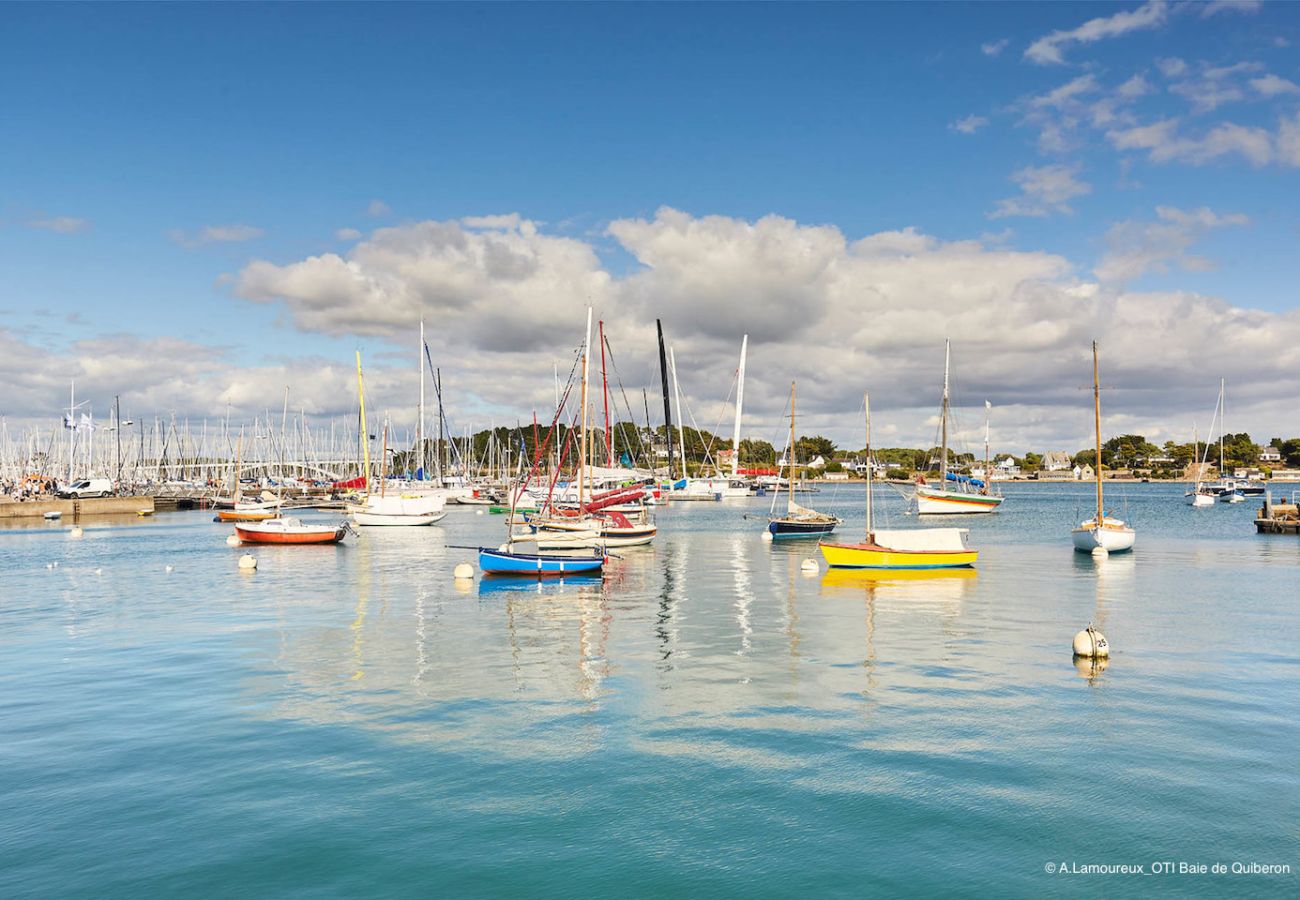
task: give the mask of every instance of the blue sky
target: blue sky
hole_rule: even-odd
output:
[[[184,338],[223,348],[232,367],[310,356],[342,361],[358,343],[378,353],[406,337],[295,326],[292,302],[248,302],[239,275],[254,259],[284,266],[333,252],[344,257],[379,228],[515,212],[548,234],[585,242],[616,281],[644,269],[645,259],[606,231],[614,220],[653,219],[660,207],[752,223],[772,213],[803,226],[832,226],[848,240],[910,228],[941,241],[982,241],[986,247],[1061,257],[1070,268],[1055,279],[1094,279],[1097,266],[1144,235],[1157,242],[1147,259],[1119,264],[1127,292],[1192,292],[1281,315],[1297,309],[1300,158],[1287,162],[1281,124],[1300,110],[1300,6],[1273,3],[1213,11],[1206,4],[472,5],[7,5],[0,14],[0,114],[0,306],[20,339],[76,367],[69,342],[116,334]],[[1049,35],[1128,12],[1150,20],[1096,39],[1048,41],[1049,63],[1025,53]],[[1141,80],[1119,108],[1126,118],[1099,127],[1084,120],[1135,76]],[[1121,149],[1122,133],[1172,119],[1178,124],[1158,142]],[[1207,135],[1226,122],[1246,149],[1205,150]],[[1060,107],[1034,101],[1078,79],[1082,88]],[[1156,212],[1160,208],[1213,211],[1200,225]],[[1059,144],[1045,149],[1044,131],[1070,121]],[[1021,192],[1025,170],[1040,172],[1038,194]],[[1261,134],[1270,157],[1248,156]]]

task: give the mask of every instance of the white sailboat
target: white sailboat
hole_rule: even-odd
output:
[[[945,364],[940,426],[941,432],[940,484],[936,487],[926,484],[923,477],[919,477],[914,490],[914,501],[917,515],[956,514],[980,514],[994,512],[1005,498],[990,491],[990,473],[986,462],[983,481],[948,471],[948,443],[950,342],[945,340]]]
[[[361,434],[366,493],[362,502],[346,507],[356,525],[369,527],[400,526],[427,526],[445,518],[445,493],[396,494],[390,497],[386,493],[387,426],[385,425],[380,475],[380,491],[378,495],[371,494],[370,475],[369,440],[365,421],[364,388],[359,350],[356,356],[359,394]]]
[[[1197,464],[1197,480],[1193,490],[1185,493],[1185,501],[1190,505],[1196,508],[1213,507],[1216,501],[1216,492],[1203,483],[1202,479],[1210,445],[1209,438],[1198,460],[1197,453],[1200,445],[1194,428],[1194,460]],[[1223,385],[1221,380],[1221,389],[1214,416],[1211,423],[1210,433],[1212,436],[1215,424],[1219,419],[1223,396]],[[1222,427],[1221,431],[1220,448],[1220,474],[1223,468],[1222,435]]]
[[[1096,489],[1096,508],[1094,516],[1073,529],[1071,535],[1076,551],[1089,552],[1100,549],[1112,553],[1132,550],[1135,540],[1135,530],[1120,519],[1104,514],[1103,498],[1100,417],[1100,394],[1097,343],[1093,341],[1094,380],[1094,400],[1096,451],[1095,467]]]

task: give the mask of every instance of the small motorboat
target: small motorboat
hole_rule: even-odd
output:
[[[333,544],[341,542],[349,529],[346,521],[335,524],[313,524],[305,523],[296,518],[275,518],[266,521],[258,522],[244,522],[235,524],[235,532],[241,542],[267,544]]]
[[[42,517],[46,520],[57,520],[61,518],[63,512],[56,510],[52,510],[44,513]]]
[[[607,558],[602,550],[596,550],[589,554],[580,555],[536,554],[519,553],[506,549],[495,549],[479,547],[479,567],[484,574],[535,577],[559,576],[601,572]]]

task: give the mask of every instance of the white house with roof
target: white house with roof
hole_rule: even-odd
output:
[[[1072,469],[1071,457],[1067,452],[1061,451],[1049,451],[1044,454],[1041,468],[1045,471],[1050,472],[1066,471]]]
[[[1265,448],[1263,447],[1259,448],[1258,457],[1259,462],[1268,464],[1281,462],[1282,458],[1282,454],[1276,446],[1271,445]]]

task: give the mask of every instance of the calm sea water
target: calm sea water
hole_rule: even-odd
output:
[[[502,519],[460,507],[434,528],[371,530],[339,547],[259,549],[256,574],[240,573],[224,527],[199,512],[87,526],[82,540],[46,526],[0,530],[0,896],[574,896],[1126,895],[1159,891],[1184,895],[1295,896],[1300,887],[1300,539],[1253,534],[1254,502],[1195,511],[1181,503],[1182,486],[1137,485],[1107,494],[1140,530],[1136,552],[1098,562],[1071,551],[1067,531],[1092,505],[1088,486],[1011,486],[1002,513],[965,520],[982,555],[977,571],[919,578],[800,571],[814,544],[761,542],[764,499],[662,508],[655,545],[622,551],[605,582],[453,584],[451,567],[474,556],[449,544],[500,543]],[[1162,863],[1289,864],[1293,875],[1048,875],[1045,867]],[[1108,634],[1115,656],[1103,673],[1076,670],[1070,638],[1091,620]],[[861,488],[840,487],[800,501],[846,515],[845,537],[862,531]],[[881,519],[906,524],[899,499],[885,490]]]

